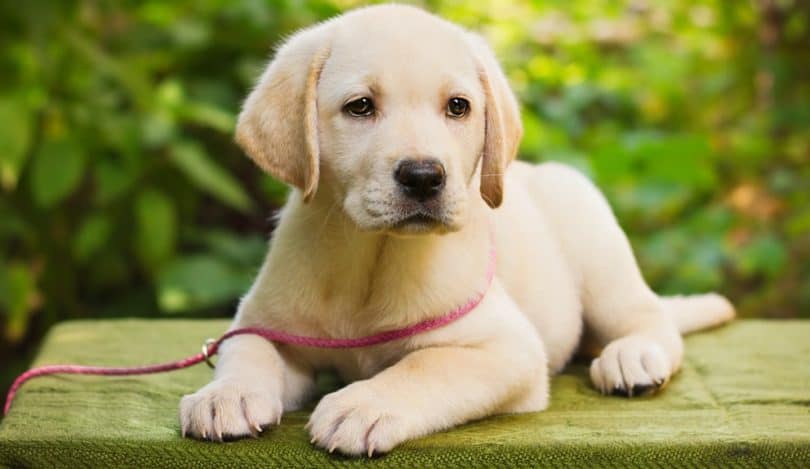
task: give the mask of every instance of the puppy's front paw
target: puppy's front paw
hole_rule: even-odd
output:
[[[183,397],[180,403],[180,422],[183,436],[216,441],[227,441],[250,436],[255,436],[271,425],[279,423],[283,412],[282,402],[273,392],[240,381],[222,380],[215,380],[194,393]]]
[[[611,342],[603,351],[599,357],[593,360],[590,369],[590,375],[595,387],[605,394],[623,395],[631,397],[654,392],[665,385],[671,374],[671,368],[670,361],[661,347],[653,341],[647,338],[638,336],[627,336]]]
[[[411,422],[406,413],[374,391],[367,382],[356,382],[340,390],[327,395],[320,401],[310,418],[307,427],[312,438],[311,442],[331,452],[337,450],[344,454],[356,456],[366,454],[370,457],[376,452],[381,453],[387,452],[400,443],[417,435],[410,435],[409,430]]]

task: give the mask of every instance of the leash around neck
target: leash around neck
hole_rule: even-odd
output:
[[[485,288],[474,295],[464,304],[443,315],[420,322],[403,328],[390,330],[367,336],[347,339],[301,336],[270,328],[252,327],[233,329],[215,340],[210,339],[203,345],[200,353],[176,361],[152,365],[129,367],[103,367],[68,364],[58,365],[48,365],[30,369],[16,378],[7,394],[3,412],[7,416],[17,391],[24,383],[34,378],[58,374],[70,374],[112,376],[146,375],[177,370],[193,366],[204,361],[211,367],[210,357],[216,355],[221,344],[229,338],[240,335],[257,335],[274,342],[318,348],[338,349],[367,347],[406,338],[446,326],[464,317],[478,306],[483,299],[493,280],[496,268],[496,253],[494,235],[491,236]]]

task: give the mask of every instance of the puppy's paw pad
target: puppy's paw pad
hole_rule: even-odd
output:
[[[641,337],[629,336],[617,340],[611,343],[605,348],[600,356],[592,362],[590,370],[591,379],[594,384],[602,393],[629,397],[645,395],[656,391],[666,384],[671,374],[671,365],[663,349],[652,340]]]
[[[283,411],[281,400],[271,398],[272,392],[252,388],[241,383],[222,381],[213,381],[194,394],[184,396],[180,403],[180,419],[182,435],[198,439],[216,441],[231,441],[251,436],[255,436],[279,421]]]
[[[406,439],[407,419],[397,414],[394,406],[386,405],[382,399],[364,387],[362,383],[356,383],[341,390],[325,396],[318,405],[312,415],[307,426],[312,437],[311,442],[331,453],[335,451],[348,455],[357,456],[364,455],[371,456],[389,451],[398,444]]]

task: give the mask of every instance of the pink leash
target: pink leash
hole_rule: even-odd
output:
[[[4,415],[8,414],[13,400],[20,387],[29,380],[38,377],[57,374],[70,374],[116,376],[143,375],[171,371],[190,367],[204,361],[211,365],[209,358],[217,353],[222,342],[237,335],[256,335],[275,342],[319,348],[329,348],[334,349],[367,347],[405,338],[440,328],[460,319],[476,308],[484,297],[494,277],[496,266],[494,239],[490,248],[488,269],[486,273],[486,289],[477,293],[464,304],[442,316],[426,320],[404,328],[386,331],[372,335],[353,339],[341,339],[300,336],[269,328],[251,327],[236,329],[229,331],[216,340],[209,340],[204,344],[200,353],[177,361],[146,366],[126,367],[105,367],[74,365],[48,365],[28,370],[16,378],[7,394],[4,409]]]

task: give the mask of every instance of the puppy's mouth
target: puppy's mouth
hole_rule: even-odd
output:
[[[394,223],[394,228],[402,228],[408,226],[427,226],[427,227],[443,223],[440,219],[432,215],[421,213],[417,213],[406,217]]]
[[[365,200],[364,209],[366,223],[359,225],[362,229],[396,235],[443,234],[456,231],[460,228],[456,213],[452,206],[448,206],[441,200],[437,199],[421,202],[410,200],[390,200],[376,199]]]
[[[449,224],[443,217],[425,210],[421,210],[416,212],[404,215],[396,221],[392,223],[389,230],[396,234],[420,234],[442,232],[446,232],[450,230]]]

